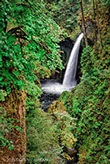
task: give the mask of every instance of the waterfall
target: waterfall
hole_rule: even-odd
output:
[[[81,33],[78,37],[75,43],[75,45],[74,45],[72,50],[70,56],[67,66],[64,77],[63,82],[63,87],[67,89],[65,90],[70,90],[77,85],[76,78],[75,80],[76,76],[77,67],[78,59],[79,51],[80,47],[80,43],[83,37],[83,33]]]
[[[48,81],[47,83],[43,84],[42,85],[42,90],[47,93],[52,94],[56,94],[60,95],[63,91],[71,91],[71,89],[75,87],[77,84],[77,82],[75,78],[76,78],[76,74],[77,68],[78,58],[80,46],[81,41],[83,37],[83,33],[81,33],[78,37],[75,43],[71,52],[69,60],[67,66],[64,77],[63,82],[63,84],[61,84],[57,82]]]

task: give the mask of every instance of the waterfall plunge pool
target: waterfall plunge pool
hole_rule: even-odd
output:
[[[47,80],[49,81],[44,84],[42,84],[42,88],[43,92],[53,94],[62,95],[60,94],[64,91],[71,91],[73,87],[74,88],[77,84],[76,77],[77,66],[79,53],[80,45],[81,41],[83,37],[83,33],[81,33],[76,40],[76,41],[71,52],[69,60],[67,66],[64,77],[63,82],[62,84],[58,82],[54,82],[51,80]]]
[[[58,82],[54,82],[54,80],[47,80],[49,81],[43,84],[42,85],[42,90],[43,92],[57,95],[62,95],[60,94],[64,91],[72,91],[70,90],[76,86],[77,85],[74,85],[70,87],[64,87],[64,85]]]

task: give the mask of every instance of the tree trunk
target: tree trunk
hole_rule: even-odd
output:
[[[14,148],[12,150],[8,150],[8,145],[4,147],[1,147],[0,154],[0,164],[24,164],[25,162],[26,144],[26,138],[25,121],[25,93],[24,91],[20,91],[14,90],[10,95],[10,96],[6,98],[6,100],[3,105],[3,106],[5,109],[7,114],[6,115],[7,118],[14,118],[15,120],[13,124],[15,126],[21,127],[22,132],[21,132],[15,128],[14,128],[8,132],[10,133],[5,134],[5,136],[9,141],[13,141]],[[17,121],[18,119],[19,121],[19,122]],[[2,107],[2,104],[1,105]]]
[[[95,50],[97,46],[97,30],[96,21],[96,17],[95,4],[94,0],[93,1],[93,9],[94,15],[95,27]]]
[[[103,45],[101,36],[101,32],[99,23],[98,10],[98,5],[97,0],[95,0],[96,6],[95,8],[96,12],[96,21],[98,30],[99,36],[101,47],[101,53],[103,49]]]
[[[88,45],[87,36],[86,30],[85,23],[84,15],[83,8],[82,0],[80,0],[81,11],[82,17],[82,22],[84,34],[85,41],[86,47]]]

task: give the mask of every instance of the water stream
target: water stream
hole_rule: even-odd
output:
[[[81,41],[83,37],[83,33],[81,33],[76,40],[76,41],[71,52],[69,60],[67,66],[64,77],[63,82],[62,84],[57,82],[53,82],[50,80],[49,79],[46,83],[42,84],[42,88],[43,92],[52,94],[56,95],[55,94],[59,95],[64,91],[71,91],[71,89],[75,87],[77,85],[76,76],[77,67],[78,59],[79,52],[80,46]]]
[[[71,91],[71,89],[75,87],[77,85],[76,76],[78,60],[80,45],[81,41],[83,37],[83,33],[81,33],[78,37],[72,49],[69,59],[64,76],[63,81],[62,83],[59,83],[57,79],[55,80],[52,79],[48,80],[50,79],[44,80],[47,82],[42,83],[42,89],[44,93],[40,98],[41,103],[42,105],[42,109],[44,109],[44,111],[48,112],[48,108],[53,101],[57,100],[63,91]],[[72,163],[76,164],[77,158],[78,160],[77,152],[76,150],[76,153],[74,155],[74,159],[72,160],[63,159],[65,160],[65,164],[72,164]],[[68,149],[67,147],[66,149]]]

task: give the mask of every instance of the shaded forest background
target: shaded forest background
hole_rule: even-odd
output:
[[[109,55],[110,51],[110,41],[109,16],[110,4],[109,0],[50,0],[52,1],[46,0],[1,0],[0,5],[0,61],[0,163],[3,164],[25,164],[23,163],[32,164],[53,164],[64,163],[66,159],[71,162],[76,160],[76,152],[77,154],[77,164],[109,164],[109,127],[110,83],[109,79],[110,71],[109,67],[110,61]],[[64,91],[59,99],[51,104],[47,113],[42,109],[42,105],[40,101],[40,96],[42,95],[41,82],[42,79],[53,77],[57,73],[64,69],[63,60],[62,62],[63,55],[59,45],[60,41],[65,41],[65,38],[69,38],[75,42],[76,38],[82,31],[84,34],[84,39],[82,43],[83,52],[81,54],[80,65],[81,63],[81,74],[80,83],[70,92]]]

